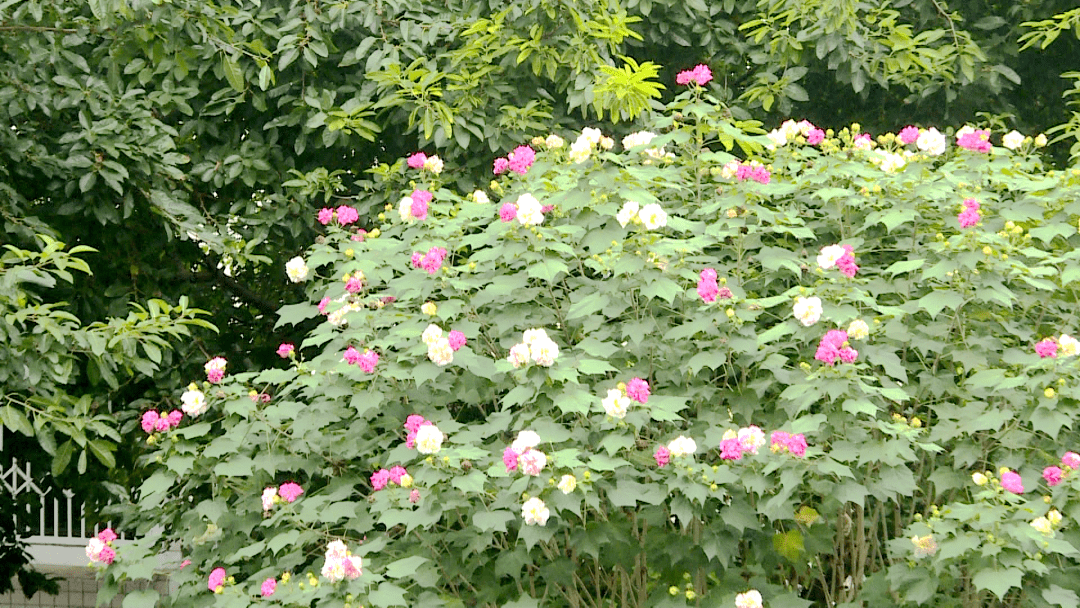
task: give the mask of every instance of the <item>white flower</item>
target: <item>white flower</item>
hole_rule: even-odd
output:
[[[1013,130],[1003,136],[1002,143],[1005,148],[1012,150],[1016,150],[1023,144],[1024,136],[1017,131]]]
[[[789,141],[801,133],[801,126],[793,120],[789,119],[781,123],[780,130]]]
[[[482,190],[478,189],[473,192],[472,197],[474,201],[479,204],[489,204],[490,200],[487,194]]]
[[[681,457],[691,455],[695,453],[697,448],[696,443],[693,439],[684,436],[680,436],[670,441],[667,447],[673,457]]]
[[[196,417],[206,411],[207,405],[205,395],[192,384],[187,391],[184,392],[181,397],[182,404],[181,408],[183,412],[189,416]]]
[[[620,389],[610,389],[607,394],[607,397],[602,400],[602,405],[606,413],[610,416],[617,419],[624,419],[631,401]]]
[[[766,440],[764,432],[757,426],[753,425],[739,429],[737,436],[743,448],[743,450],[755,455],[758,453],[758,449],[766,444]]]
[[[274,503],[274,499],[278,496],[276,487],[268,487],[264,489],[261,499],[264,511],[270,511],[273,507]]]
[[[440,451],[444,436],[442,432],[434,425],[423,425],[417,432],[415,439],[415,445],[418,452],[422,454],[434,454]]]
[[[100,561],[100,553],[105,548],[105,544],[106,543],[95,537],[90,539],[85,550],[87,556],[92,562]]]
[[[327,560],[337,560],[344,559],[348,554],[347,547],[343,541],[339,540],[335,540],[328,543],[325,556]]]
[[[930,128],[925,130],[921,130],[916,141],[916,145],[918,149],[931,155],[936,156],[944,153],[946,146],[946,137],[935,129],[937,128]]]
[[[286,273],[291,282],[297,283],[305,280],[309,274],[309,270],[303,258],[298,256],[289,260],[286,264]]]
[[[569,158],[572,162],[580,164],[589,158],[592,154],[593,144],[579,136],[579,138],[570,146]]]
[[[602,133],[599,129],[586,127],[582,131],[580,138],[586,140],[592,145],[598,145],[600,142],[602,137]]]
[[[879,151],[880,159],[880,166],[883,171],[890,173],[895,173],[900,171],[907,163],[906,159],[901,155],[894,153]]]
[[[550,340],[544,329],[540,328],[526,330],[523,334],[523,341],[525,344],[530,346],[537,341],[545,341]]]
[[[577,482],[575,475],[566,474],[561,477],[556,487],[565,494],[570,494],[575,490]]]
[[[360,310],[360,305],[354,302],[350,302],[329,314],[327,319],[330,324],[339,327],[346,324],[346,316],[348,313]]]
[[[721,177],[727,179],[731,179],[735,177],[740,164],[737,160],[732,160],[725,164],[721,169]]]
[[[517,206],[517,213],[516,217],[519,222],[524,225],[538,225],[543,222],[544,216],[542,212],[542,206],[538,200],[530,194],[526,193],[518,197]]]
[[[428,358],[437,365],[441,367],[450,364],[453,360],[453,350],[450,345],[448,338],[440,337],[429,345]]]
[[[563,139],[559,136],[555,134],[550,134],[545,140],[545,145],[550,149],[558,149],[563,147],[565,143]]]
[[[604,151],[611,150],[614,146],[614,140],[610,137],[602,136],[599,141],[599,145]]]
[[[822,248],[817,258],[817,262],[820,268],[824,270],[832,269],[836,263],[846,252],[840,244],[827,246]]]
[[[800,297],[796,299],[794,306],[794,315],[803,325],[808,327],[814,325],[820,318],[823,311],[820,299],[816,297],[804,298]]]
[[[535,448],[541,441],[541,437],[534,431],[528,430],[524,430],[519,432],[515,440],[511,445],[512,450],[520,454],[532,448]]]
[[[534,341],[529,347],[530,355],[533,361],[541,366],[550,367],[558,357],[559,353],[559,347],[555,342],[549,339]]]
[[[422,340],[429,348],[439,340],[443,338],[443,330],[435,324],[429,324],[429,325],[422,334]]]
[[[529,363],[530,359],[530,350],[528,344],[520,343],[511,347],[508,358],[507,358],[514,368],[519,368]]]
[[[1036,530],[1046,536],[1054,536],[1053,524],[1044,516],[1040,516],[1031,522],[1030,525]]]
[[[1035,146],[1040,148],[1045,146],[1049,143],[1045,134],[1040,133],[1035,137],[1034,142]]]
[[[1055,509],[1051,509],[1046,515],[1046,517],[1051,525],[1056,527],[1060,524],[1062,520],[1062,516],[1060,512]]]
[[[526,525],[536,525],[545,526],[550,514],[550,513],[543,500],[537,497],[532,497],[523,504],[522,511],[522,516]]]
[[[640,209],[638,216],[647,230],[652,230],[666,226],[667,220],[667,215],[659,205],[655,203],[649,203]]]
[[[735,602],[736,608],[763,608],[763,602],[762,597],[757,590],[751,590],[737,595]]]
[[[620,211],[617,213],[616,218],[620,224],[624,228],[632,221],[636,218],[639,210],[639,204],[634,201],[626,201]]]
[[[1058,343],[1061,349],[1062,356],[1073,356],[1080,352],[1080,341],[1073,337],[1067,334],[1062,334],[1058,340]]]
[[[847,332],[849,340],[861,340],[866,338],[869,333],[869,328],[868,324],[860,319],[856,319],[850,323]]]
[[[423,169],[431,172],[437,175],[442,172],[444,165],[443,161],[437,156],[430,156],[424,161]]]
[[[405,196],[399,202],[399,213],[400,219],[404,222],[410,222],[416,219],[412,214],[411,209],[413,201],[411,197]]]
[[[635,147],[648,145],[656,136],[656,134],[648,131],[639,131],[625,136],[622,141],[623,148],[628,150]]]
[[[787,136],[781,129],[774,129],[767,134],[766,136],[775,147],[781,147],[786,145],[787,141]]]

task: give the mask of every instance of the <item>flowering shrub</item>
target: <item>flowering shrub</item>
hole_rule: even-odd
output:
[[[358,197],[362,240],[339,207],[325,218],[326,234],[290,266],[283,280],[303,280],[308,299],[282,308],[279,324],[312,327],[297,347],[280,348],[278,369],[224,371],[223,360],[198,396],[176,397],[198,410],[154,443],[150,476],[122,514],[142,534],[160,525],[165,534],[134,541],[105,572],[108,583],[144,576],[158,549],[177,543],[191,565],[175,574],[180,590],[164,603],[235,608],[268,603],[316,606],[706,606],[1074,605],[1080,583],[1075,518],[1080,501],[1080,439],[1071,427],[1080,410],[1075,331],[1080,174],[1044,172],[1031,150],[999,146],[1000,135],[972,129],[953,144],[946,130],[910,127],[875,138],[853,126],[836,132],[792,120],[767,137],[756,123],[726,123],[691,70],[677,100],[621,146],[597,129],[538,138],[493,162],[497,178],[483,190],[460,194],[418,155],[374,169],[373,191]],[[957,220],[957,200],[979,217]],[[274,395],[270,402],[246,398],[251,390]],[[341,277],[364,278],[350,290]]]

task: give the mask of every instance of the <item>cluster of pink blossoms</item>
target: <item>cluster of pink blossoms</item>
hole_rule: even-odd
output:
[[[209,590],[220,595],[224,590],[224,583],[227,577],[226,569],[219,567],[213,570],[209,576],[207,584]]]
[[[318,216],[318,221],[323,225],[327,225],[336,219],[339,225],[344,226],[357,222],[359,218],[358,210],[349,206],[343,205],[335,209],[329,208],[324,208],[319,211]]]
[[[295,350],[295,346],[290,343],[281,343],[276,352],[277,355],[282,358],[288,358],[292,356]]]
[[[1006,471],[1001,474],[1001,485],[1003,489],[1015,494],[1022,494],[1025,490],[1022,483],[1022,478],[1018,473],[1011,471]]]
[[[357,270],[356,272],[344,275],[343,279],[345,283],[345,290],[350,294],[354,295],[363,290],[365,277],[362,271]]]
[[[699,64],[692,69],[683,71],[677,74],[676,81],[678,85],[687,85],[694,83],[700,86],[704,86],[711,81],[713,77],[710,68],[703,64]]]
[[[1080,468],[1080,454],[1068,450],[1062,457],[1061,462],[1063,468],[1055,466],[1046,467],[1042,474],[1043,479],[1047,482],[1048,486],[1053,487],[1059,485],[1064,478],[1074,471]]]
[[[773,432],[770,437],[770,450],[775,453],[781,453],[786,452],[798,457],[803,457],[808,446],[807,442],[803,434],[790,434],[786,432],[777,430]]]
[[[909,125],[901,130],[897,136],[904,145],[915,143],[918,139],[920,133],[918,127]]]
[[[389,483],[393,483],[402,487],[410,487],[412,484],[412,478],[403,466],[398,465],[389,469],[381,468],[370,476],[370,481],[372,486],[375,491],[379,491],[385,488]]]
[[[407,432],[406,444],[409,449],[414,449],[417,436],[420,429],[425,426],[433,426],[432,422],[417,414],[414,414],[407,417],[404,427]]]
[[[493,170],[496,175],[504,173],[508,169],[520,175],[525,175],[534,163],[535,159],[535,152],[529,145],[520,145],[505,157],[500,157],[495,160],[493,166]]]
[[[956,141],[958,146],[973,151],[984,153],[989,153],[992,149],[992,145],[989,141],[991,131],[982,129],[976,129],[966,126],[956,132]]]
[[[146,433],[165,432],[180,425],[184,413],[178,410],[173,410],[166,414],[161,414],[154,410],[149,410],[143,414],[141,421],[141,427]]]
[[[286,503],[292,503],[300,497],[304,492],[301,486],[293,482],[287,482],[277,487],[268,487],[264,489],[261,498],[264,512],[269,512],[274,506],[282,501]]]
[[[979,212],[980,204],[974,199],[970,198],[963,201],[963,211],[960,212],[957,217],[960,227],[964,229],[976,226],[982,217]]]
[[[433,194],[428,190],[415,189],[409,196],[402,199],[399,211],[401,217],[403,221],[419,220],[422,221],[426,219],[429,211],[429,204],[433,199]]]
[[[539,476],[547,463],[547,456],[541,451],[534,449],[541,441],[539,435],[533,431],[526,430],[520,432],[514,442],[504,450],[503,459],[507,472],[515,471],[520,467],[523,473],[533,476]]]
[[[721,176],[727,179],[735,178],[740,181],[752,180],[762,184],[768,184],[771,179],[771,175],[767,168],[758,161],[740,162],[734,160],[730,161],[721,168]]]
[[[414,252],[411,259],[412,268],[422,268],[431,275],[436,274],[448,254],[446,248],[436,247],[432,247],[425,255],[418,252]]]
[[[728,287],[720,287],[717,281],[717,274],[715,270],[711,268],[706,268],[701,271],[697,287],[697,292],[704,302],[708,303],[712,303],[718,299],[730,299],[734,296]]]
[[[1059,337],[1048,337],[1039,342],[1035,346],[1035,352],[1042,358],[1056,358],[1060,347],[1061,355],[1067,357],[1077,355],[1080,351],[1080,341],[1073,337],[1067,334],[1063,334]]]
[[[112,541],[116,540],[117,536],[111,528],[106,528],[99,533],[96,537],[90,539],[85,551],[88,558],[94,563],[102,563],[106,565],[110,565],[114,562],[116,555],[114,548],[112,546]]]
[[[852,278],[857,274],[859,267],[855,264],[853,248],[851,245],[843,244],[844,245],[837,244],[824,247],[817,257],[817,261],[820,268],[827,270],[835,267],[848,278]]]
[[[429,171],[437,175],[440,174],[444,166],[443,161],[437,156],[428,156],[422,152],[417,152],[407,157],[407,164],[409,168]]]
[[[353,556],[341,540],[335,540],[328,544],[325,558],[325,562],[321,572],[322,576],[326,578],[332,583],[345,579],[352,580],[362,575],[362,562],[360,556]]]
[[[760,447],[764,446],[766,442],[764,433],[759,427],[752,425],[751,426],[725,432],[719,446],[722,460],[740,460],[745,452],[756,456]]]
[[[213,384],[217,384],[223,379],[227,362],[225,358],[219,356],[213,358],[206,363],[204,367],[209,382]]]
[[[360,369],[366,373],[373,373],[379,361],[379,356],[374,350],[367,349],[361,354],[354,346],[349,346],[343,354],[343,360],[351,365],[357,365]]]
[[[262,597],[270,597],[275,593],[276,589],[277,583],[276,579],[272,578],[266,578],[262,583],[260,588],[260,592]]]
[[[829,330],[822,338],[819,344],[815,355],[815,359],[820,361],[831,367],[835,364],[837,359],[844,363],[852,363],[858,358],[858,351],[852,348],[848,340],[848,335],[846,331],[842,330]]]

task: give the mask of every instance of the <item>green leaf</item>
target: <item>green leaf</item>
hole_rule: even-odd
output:
[[[1078,608],[1080,605],[1080,599],[1075,591],[1063,588],[1055,584],[1051,584],[1048,588],[1042,591],[1042,598],[1049,603],[1067,608]]]
[[[385,608],[391,606],[406,606],[408,605],[405,599],[405,590],[398,586],[387,582],[382,582],[376,590],[368,594],[368,599],[371,604],[380,608]]]
[[[390,578],[401,578],[411,576],[415,574],[420,565],[430,561],[428,558],[420,556],[413,556],[397,560],[387,565],[385,575]]]
[[[27,436],[34,436],[34,429],[27,417],[23,413],[12,406],[5,406],[0,409],[0,418],[6,426],[12,430]]]
[[[1001,600],[1005,595],[1011,588],[1022,588],[1023,571],[1018,568],[997,569],[993,568],[987,568],[975,573],[972,581],[977,590],[989,590]]]
[[[154,608],[160,596],[159,592],[152,589],[137,589],[128,592],[125,596],[122,603],[122,608]]]
[[[495,511],[477,511],[473,517],[473,524],[482,531],[486,531],[490,530],[498,532],[506,532],[506,526],[507,522],[514,520],[515,516],[511,511],[503,510],[497,510]]]
[[[110,469],[115,468],[116,462],[113,452],[115,445],[108,441],[99,439],[89,441],[88,446],[92,454],[104,465]]]
[[[227,80],[232,88],[238,92],[243,92],[245,89],[245,82],[243,74],[235,61],[227,55],[223,53],[221,61],[222,69]]]

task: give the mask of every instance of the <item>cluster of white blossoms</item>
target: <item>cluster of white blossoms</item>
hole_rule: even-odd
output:
[[[1030,523],[1031,527],[1038,531],[1042,534],[1049,537],[1055,536],[1055,529],[1062,523],[1062,516],[1060,512],[1055,509],[1051,509],[1045,516],[1038,517]]]
[[[523,332],[523,341],[510,349],[508,360],[516,369],[528,364],[531,361],[541,366],[550,367],[559,356],[559,346],[549,338],[544,329],[530,329]]]
[[[760,593],[756,590],[750,590],[736,596],[735,604],[736,608],[763,608],[763,599]]]
[[[361,305],[350,300],[341,307],[330,313],[327,317],[328,322],[335,327],[340,327],[346,325],[346,315],[351,312],[355,312],[361,310]],[[344,297],[339,298],[334,302],[340,302],[349,298],[347,293]]]
[[[526,525],[535,525],[544,526],[549,518],[550,512],[543,500],[537,497],[532,497],[523,503],[522,512],[522,516]]]
[[[935,156],[945,153],[947,141],[944,135],[932,127],[928,129],[919,129],[919,134],[915,143],[918,149],[930,155]]]
[[[666,226],[668,216],[658,203],[651,203],[640,208],[639,203],[632,201],[626,201],[620,211],[616,215],[616,219],[624,229],[630,222],[641,223],[647,230],[654,230]]]
[[[422,454],[435,454],[439,452],[446,436],[433,424],[426,424],[418,428],[415,439],[415,446],[417,451]]]
[[[206,411],[207,407],[207,402],[204,393],[198,389],[196,383],[191,383],[181,397],[181,409],[186,415],[194,417],[198,416]]]
[[[321,575],[333,583],[346,579],[352,580],[362,575],[362,562],[361,557],[352,555],[343,541],[336,540],[330,542],[327,546],[324,565],[321,571]]]
[[[485,205],[490,203],[490,199],[484,190],[476,189],[470,196],[472,201],[478,204],[485,204]]]
[[[516,218],[522,225],[528,226],[541,224],[544,220],[544,216],[542,211],[543,207],[539,201],[531,194],[525,193],[518,198],[516,205],[517,209]]]
[[[615,388],[608,391],[606,396],[601,402],[606,414],[616,419],[624,419],[627,413],[628,408],[631,404],[631,400],[627,395],[624,389],[620,388]]]
[[[896,153],[879,150],[869,157],[870,162],[878,166],[884,171],[888,173],[896,173],[902,170],[906,165],[910,157],[915,155],[913,152],[907,150],[902,153]]]
[[[814,296],[809,298],[797,297],[794,306],[794,315],[803,325],[808,327],[814,325],[820,318],[823,312],[821,301],[818,297]]]
[[[683,457],[693,455],[697,450],[696,442],[691,438],[683,436],[679,436],[668,443],[667,447],[672,457]]]
[[[847,329],[848,340],[862,340],[868,337],[869,333],[869,327],[867,323],[859,318],[850,323]]]
[[[430,324],[421,336],[424,343],[428,348],[428,359],[440,367],[448,365],[453,361],[453,355],[454,351],[451,346],[448,337],[444,336],[443,330],[435,324]]]
[[[291,282],[296,283],[304,281],[308,277],[309,269],[305,261],[302,257],[298,256],[289,260],[286,264],[286,273]]]
[[[560,479],[556,487],[565,494],[570,494],[575,490],[577,483],[576,477],[571,474],[565,474]]]
[[[599,129],[586,127],[570,147],[569,156],[570,160],[575,163],[581,163],[590,158],[594,150],[599,147],[605,150],[610,150],[614,145],[614,141],[609,137],[605,137]]]

